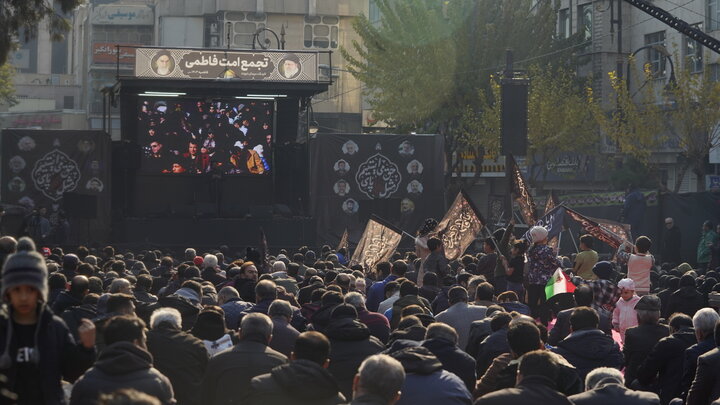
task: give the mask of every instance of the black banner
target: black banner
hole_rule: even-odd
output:
[[[448,260],[454,260],[460,257],[475,239],[486,222],[464,191],[460,191],[456,197],[455,201],[431,235],[442,237],[445,255]]]
[[[423,135],[347,135],[319,134],[311,142],[311,183],[313,210],[317,219],[319,241],[334,244],[340,240],[343,230],[347,228],[351,245],[358,242],[367,222],[374,213],[406,232],[414,233],[427,217],[439,218],[443,214],[444,175],[443,143],[441,136]]]
[[[376,216],[373,216],[368,222],[356,249],[350,261],[350,265],[360,264],[368,271],[374,268],[376,264],[382,261],[389,261],[399,244],[402,238],[402,231],[387,223]]]
[[[111,151],[109,134],[98,131],[29,130],[16,130],[11,129],[2,131],[2,190],[1,194],[3,203],[22,207],[27,215],[35,208],[45,208],[52,227],[57,230],[55,239],[51,238],[48,243],[69,243],[62,227],[63,218],[67,218],[72,229],[75,218],[93,219],[92,223],[83,225],[83,233],[90,232],[95,236],[87,235],[88,240],[103,240],[101,233],[109,228],[110,210],[110,159]],[[73,195],[74,206],[67,207],[63,201],[66,195]],[[23,229],[7,230],[12,233],[21,233]],[[90,218],[87,213],[96,213],[96,218]],[[78,201],[82,202],[83,207],[77,207]],[[83,215],[73,215],[74,211]]]
[[[526,224],[530,225],[536,222],[535,212],[536,208],[532,195],[524,180],[520,169],[513,156],[510,153],[507,157],[506,165],[508,178],[510,182],[510,189],[514,197],[520,208],[521,214]]]

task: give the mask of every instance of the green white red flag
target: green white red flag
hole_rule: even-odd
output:
[[[576,287],[564,273],[561,268],[558,268],[553,275],[548,281],[545,288],[546,298],[548,300],[554,296],[558,294],[565,293],[570,293],[574,292]]]

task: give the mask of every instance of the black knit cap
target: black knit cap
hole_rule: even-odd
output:
[[[36,252],[21,251],[9,256],[3,266],[2,271],[2,286],[0,292],[4,300],[8,290],[14,287],[22,285],[29,285],[36,288],[40,292],[43,302],[47,302],[48,296],[48,271],[43,256]]]

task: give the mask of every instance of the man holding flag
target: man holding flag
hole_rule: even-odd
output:
[[[528,232],[532,245],[528,251],[528,304],[532,311],[533,317],[539,317],[544,326],[548,324],[550,316],[549,311],[545,304],[546,300],[546,287],[549,281],[561,266],[561,262],[556,255],[553,249],[547,246],[548,235],[548,231],[545,227],[539,226],[533,226]]]

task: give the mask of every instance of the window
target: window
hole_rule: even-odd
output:
[[[370,0],[369,5],[368,20],[369,18],[370,23],[374,25],[378,25],[380,21],[381,17],[381,15],[380,10],[375,1],[376,0]]]
[[[593,10],[592,4],[586,4],[578,6],[578,30],[582,35],[584,47],[585,50],[589,50],[591,45],[592,39]]]
[[[720,29],[720,0],[707,0],[707,26],[711,32]]]
[[[16,52],[10,52],[9,59],[10,63],[16,68],[18,73],[37,73],[38,42],[36,37],[31,37],[26,43],[24,29],[20,28],[18,35],[20,45]]]
[[[647,49],[647,55],[646,64],[650,64],[650,69],[654,77],[664,77],[666,73],[666,56],[660,50],[652,48]],[[645,45],[657,45],[665,47],[665,31],[661,31],[645,35]]]
[[[569,9],[563,9],[559,10],[558,33],[558,37],[562,39],[568,38],[570,35],[570,20]]]
[[[339,24],[339,17],[333,16],[305,16],[304,37],[304,44],[305,48],[318,48],[325,49],[329,48],[334,49],[338,48]]]
[[[699,43],[683,35],[683,44],[684,42],[683,51],[685,64],[685,68],[689,70],[692,73],[698,73],[703,71],[703,46]],[[702,24],[700,23],[693,25],[693,27],[702,30]]]
[[[709,77],[711,81],[716,82],[720,82],[720,64],[715,63],[709,65]]]
[[[266,27],[267,15],[263,13],[243,12],[234,11],[225,13],[225,19],[223,23],[223,27],[230,30],[230,35],[231,47],[248,49],[252,48],[254,34],[260,29]],[[263,44],[265,39],[265,33],[263,32],[258,36],[258,40]],[[221,42],[226,43],[226,34],[224,34]]]

